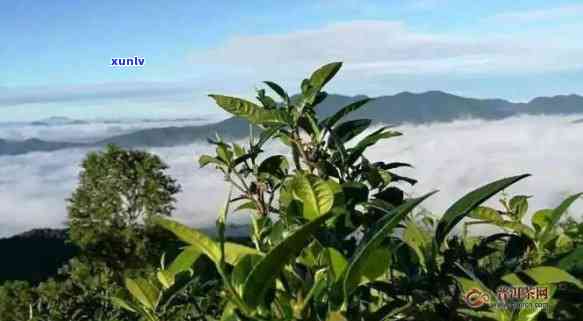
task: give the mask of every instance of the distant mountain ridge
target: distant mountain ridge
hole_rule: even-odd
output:
[[[34,138],[21,141],[11,141],[0,139],[0,155],[15,155],[24,154],[29,152],[42,151],[51,151],[69,148],[80,147],[86,147],[86,144],[79,143],[57,142],[50,142],[41,140],[36,138]]]
[[[48,118],[37,121],[31,122],[30,124],[34,126],[52,126],[73,125],[81,125],[88,124],[88,122],[86,121],[73,119],[66,117],[57,116],[53,116]]]
[[[380,96],[368,103],[366,107],[350,115],[350,118],[370,118],[376,122],[389,124],[444,122],[466,118],[474,118],[490,120],[501,119],[521,114],[536,115],[564,115],[583,114],[583,96],[575,95],[561,95],[550,97],[538,97],[526,103],[515,103],[501,99],[479,99],[463,97],[439,91],[429,91],[422,93],[404,92],[390,96]],[[165,147],[183,145],[203,140],[217,133],[228,138],[244,138],[248,133],[248,125],[244,120],[232,117],[216,123],[196,126],[170,127],[146,129],[127,134],[115,136],[90,144],[85,144],[62,142],[49,142],[38,139],[31,139],[24,141],[8,141],[0,139],[0,155],[15,155],[38,151],[51,151],[79,147],[97,147],[109,144],[116,144],[126,148],[135,147]],[[367,97],[365,96],[347,96],[331,94],[317,107],[317,112],[322,116],[330,115],[351,102]]]

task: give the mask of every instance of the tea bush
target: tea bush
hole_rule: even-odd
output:
[[[216,154],[200,156],[200,166],[212,166],[222,172],[231,189],[217,219],[217,238],[212,238],[197,230],[160,216],[153,219],[155,223],[172,232],[188,246],[170,266],[163,266],[148,278],[126,278],[127,296],[113,299],[116,304],[149,320],[163,320],[159,314],[171,304],[172,296],[187,282],[199,274],[190,266],[202,257],[212,260],[220,278],[220,313],[206,319],[237,320],[522,320],[576,319],[581,306],[583,283],[579,281],[583,250],[558,223],[568,208],[581,194],[570,196],[556,208],[536,211],[532,216],[531,225],[525,224],[529,197],[521,195],[502,200],[502,210],[484,206],[484,202],[506,188],[529,176],[524,174],[497,180],[474,190],[452,204],[438,219],[423,213],[413,214],[434,192],[417,197],[406,197],[401,184],[415,184],[416,180],[398,174],[398,169],[411,165],[395,161],[368,160],[365,152],[380,141],[402,135],[389,127],[372,128],[370,119],[347,119],[350,113],[366,106],[368,98],[350,104],[322,120],[317,113],[318,104],[327,96],[323,89],[340,69],[342,63],[331,63],[320,68],[301,83],[301,95],[292,97],[275,82],[264,82],[277,96],[278,100],[268,95],[264,89],[258,90],[258,104],[243,99],[220,95],[209,95],[222,109],[249,122],[251,134],[248,144],[227,143],[219,137],[209,140],[216,148]],[[501,308],[492,302],[474,309],[467,305],[469,291],[475,291],[492,299],[496,299],[495,289],[502,285],[521,287],[527,284],[546,289],[550,297],[547,309],[513,310]],[[250,246],[224,240],[229,215],[240,211],[251,212]],[[482,237],[467,232],[475,223],[497,226],[501,232]],[[289,155],[265,155],[263,147],[271,141],[278,141],[289,148]],[[462,234],[452,233],[461,221],[465,221]]]

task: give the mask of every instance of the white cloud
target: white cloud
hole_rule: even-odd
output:
[[[450,74],[511,74],[566,70],[583,67],[583,61],[580,57],[583,52],[583,45],[572,41],[541,41],[541,39],[527,39],[502,33],[494,35],[468,35],[420,32],[411,29],[402,22],[392,21],[376,21],[372,20],[331,24],[320,28],[280,34],[255,36],[242,36],[231,38],[220,46],[208,50],[194,53],[191,58],[192,63],[227,66],[233,70],[248,72],[261,72],[266,70],[282,74],[292,71],[296,74],[309,71],[325,62],[339,60],[347,62],[346,76],[356,78],[369,75],[427,74],[431,73]]]
[[[526,116],[496,121],[473,120],[413,126],[409,125],[398,128],[406,135],[385,142],[371,150],[367,155],[374,160],[406,161],[413,164],[415,168],[400,172],[419,179],[419,184],[409,192],[418,195],[434,189],[440,189],[439,193],[427,201],[426,206],[437,213],[441,212],[457,199],[472,189],[499,178],[528,172],[534,175],[515,185],[510,192],[532,195],[532,209],[556,206],[566,195],[583,191],[583,128],[582,124],[570,124],[576,117]],[[72,149],[50,153],[33,153],[25,155],[0,157],[0,235],[7,235],[35,227],[58,226],[66,219],[65,201],[76,184],[79,164],[87,150],[76,150]],[[151,149],[170,164],[170,174],[177,178],[183,187],[183,191],[178,197],[178,208],[174,216],[184,222],[199,226],[213,224],[220,206],[226,197],[227,187],[220,174],[211,169],[199,169],[195,160],[202,154],[212,152],[210,146],[194,144],[187,146]],[[572,213],[579,217],[583,212],[583,200],[575,204]],[[280,147],[270,146],[269,152],[284,152]],[[238,221],[244,220],[244,215],[232,215]]]
[[[110,137],[129,133],[148,128],[155,128],[175,126],[185,126],[202,125],[219,119],[207,117],[188,119],[162,120],[143,121],[137,120],[129,120],[125,121],[121,120],[113,122],[109,121],[92,121],[86,124],[71,124],[52,126],[35,125],[28,123],[0,123],[0,139],[15,140],[23,140],[33,138],[39,138],[46,141],[71,142],[93,142]]]
[[[66,86],[57,87],[53,86],[37,87],[0,88],[0,107],[26,104],[56,102],[66,102],[87,100],[91,101],[113,99],[150,99],[154,97],[161,97],[174,96],[191,92],[193,88],[192,84],[171,82],[119,82],[117,83],[107,83],[86,85]]]
[[[583,13],[583,5],[579,4],[572,4],[570,5],[565,5],[551,8],[541,9],[534,9],[521,11],[509,12],[498,14],[492,17],[496,21],[513,23],[555,20],[567,18],[579,18]]]

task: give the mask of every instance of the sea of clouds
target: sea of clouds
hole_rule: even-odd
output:
[[[583,123],[573,123],[579,116],[521,116],[496,121],[468,120],[420,125],[404,125],[397,128],[404,136],[387,140],[370,149],[367,155],[371,160],[402,161],[412,163],[415,167],[398,172],[420,180],[415,187],[406,189],[411,194],[416,196],[435,189],[441,191],[425,202],[424,206],[436,214],[442,212],[453,202],[470,190],[499,178],[525,173],[534,174],[507,190],[511,194],[533,195],[530,208],[554,207],[566,196],[583,190]],[[66,219],[66,199],[77,185],[79,166],[88,149],[70,149],[47,153],[31,153],[23,155],[0,157],[0,237],[22,232],[32,228],[63,226]],[[212,147],[206,144],[193,144],[184,146],[149,149],[164,159],[170,167],[169,173],[177,178],[182,187],[182,192],[178,195],[177,209],[174,215],[179,220],[197,226],[208,226],[214,223],[218,209],[226,198],[227,186],[218,172],[211,168],[199,168],[197,162],[199,155],[212,152]],[[570,214],[579,218],[583,212],[583,199],[572,207]],[[285,149],[277,145],[267,147],[268,152],[284,153]],[[245,214],[236,214],[234,220],[239,223],[245,221]],[[495,198],[491,203],[496,204]]]
[[[0,123],[0,139],[13,140],[19,141],[34,138],[38,138],[47,141],[70,142],[80,142],[84,143],[93,142],[110,137],[129,133],[148,128],[156,128],[174,126],[187,126],[202,125],[213,121],[213,118],[199,118],[201,119],[157,120],[147,120],[107,121],[91,121],[85,124],[35,125],[31,123]]]

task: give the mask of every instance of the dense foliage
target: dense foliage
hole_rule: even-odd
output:
[[[331,63],[320,68],[301,83],[301,95],[290,97],[278,84],[264,82],[280,99],[271,98],[263,89],[258,91],[258,104],[234,97],[210,95],[221,108],[250,122],[249,144],[227,143],[219,137],[209,140],[216,148],[216,154],[199,157],[200,166],[212,166],[221,171],[231,187],[217,218],[217,238],[167,218],[164,211],[147,216],[147,222],[169,231],[182,242],[177,255],[167,252],[157,264],[147,260],[141,268],[100,264],[100,255],[88,256],[89,261],[72,261],[60,280],[52,280],[32,289],[21,283],[9,283],[0,290],[0,310],[0,320],[225,320],[320,320],[324,321],[361,320],[578,320],[583,309],[583,227],[574,220],[561,220],[580,194],[568,197],[555,208],[533,211],[529,210],[529,195],[502,196],[499,207],[485,206],[487,200],[528,176],[524,174],[497,180],[469,192],[437,217],[420,208],[421,204],[435,192],[413,198],[402,191],[404,184],[415,184],[417,180],[397,174],[399,169],[411,165],[395,161],[367,159],[367,150],[380,141],[402,135],[389,127],[371,128],[371,120],[347,118],[349,114],[365,107],[369,98],[352,103],[322,120],[316,110],[326,95],[323,88],[341,68],[341,63]],[[527,285],[536,286],[548,293],[547,305],[515,310],[496,305],[500,286],[523,287]],[[251,214],[249,239],[231,240],[225,236],[230,215]],[[107,203],[113,191],[96,188],[82,198],[86,202]],[[288,154],[265,155],[265,145],[279,141],[290,149]],[[110,163],[99,161],[94,166],[106,166],[94,174],[96,181],[111,180]],[[486,235],[475,234],[475,225],[493,226],[497,232]],[[118,237],[114,229],[101,233],[106,239]],[[132,247],[132,255],[143,253]]]
[[[395,169],[410,165],[398,162],[372,161],[366,157],[366,150],[380,141],[401,135],[386,126],[367,132],[372,120],[364,119],[343,120],[348,114],[365,106],[369,99],[354,102],[330,117],[319,120],[316,107],[327,95],[321,90],[342,66],[338,62],[321,67],[301,83],[301,95],[291,98],[278,84],[265,82],[280,98],[279,102],[259,89],[257,98],[261,105],[242,99],[219,95],[210,95],[220,107],[262,129],[257,136],[251,134],[248,146],[226,143],[218,137],[210,142],[216,146],[216,155],[205,155],[200,158],[200,166],[212,165],[222,172],[232,188],[217,220],[219,238],[215,240],[200,232],[160,216],[155,221],[189,245],[169,268],[162,267],[152,278],[125,279],[131,299],[114,298],[117,304],[150,320],[159,320],[159,305],[168,305],[167,294],[178,290],[178,279],[188,278],[188,266],[203,255],[213,261],[222,281],[222,305],[221,320],[316,320],[467,319],[520,320],[576,318],[577,301],[564,298],[567,288],[580,296],[583,284],[576,276],[581,263],[581,248],[575,248],[573,238],[558,226],[559,220],[580,194],[569,197],[556,208],[537,211],[532,216],[531,226],[524,223],[528,208],[528,197],[520,195],[502,201],[503,209],[484,207],[483,203],[499,192],[529,175],[522,175],[501,179],[478,188],[452,204],[439,220],[426,215],[411,216],[415,209],[433,193],[414,198],[406,197],[398,183],[414,184],[416,180],[395,174]],[[472,310],[464,300],[464,294],[475,290],[496,299],[493,289],[505,284],[512,286],[536,285],[550,292],[549,308],[510,310],[491,304]],[[251,212],[251,247],[224,241],[224,233],[229,215],[243,210]],[[470,224],[490,224],[503,231],[483,238],[467,234]],[[290,155],[263,155],[263,146],[271,140],[278,140],[290,148]],[[462,236],[451,236],[453,229],[466,218],[475,220],[466,224]]]

